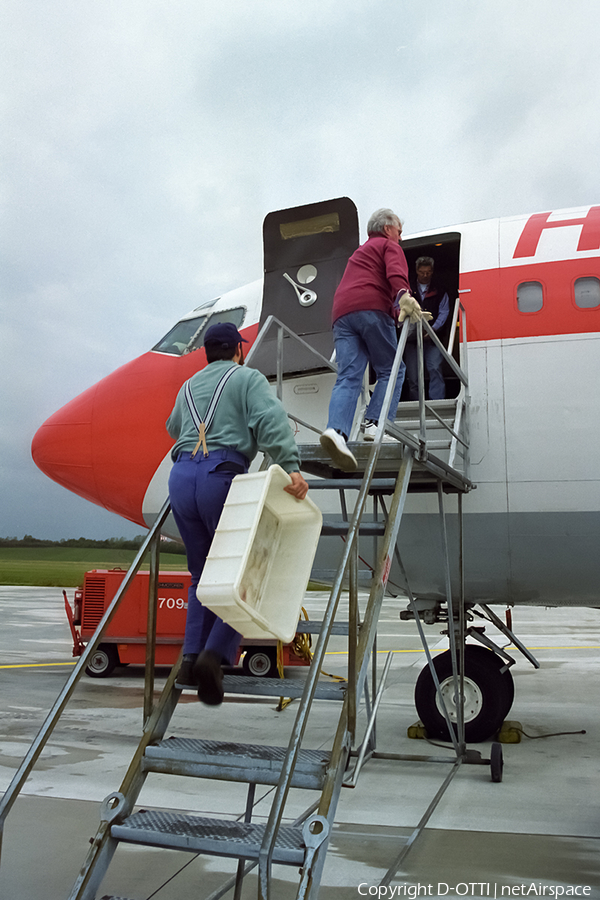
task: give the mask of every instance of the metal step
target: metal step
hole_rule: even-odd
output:
[[[277,784],[288,747],[278,747],[171,737],[146,748],[142,767],[145,771],[259,784]],[[301,749],[299,753],[291,783],[293,787],[322,790],[326,771],[330,759],[330,753],[326,751]]]
[[[191,816],[180,813],[141,810],[129,817],[121,824],[112,824],[111,836],[124,842],[167,849],[173,849],[231,858],[257,859],[266,827],[264,824],[256,824]],[[301,827],[282,826],[279,830],[273,854],[273,863],[302,866],[305,854],[305,847]]]
[[[310,620],[301,619],[298,624],[297,633],[320,634],[322,627],[322,620]],[[348,622],[334,622],[331,629],[331,635],[336,635],[347,636],[349,632],[349,626]],[[369,576],[371,576],[371,572],[369,571]]]
[[[426,400],[427,406],[435,410],[437,414],[444,418],[445,416],[449,417],[455,412],[458,398],[448,398],[441,400]],[[399,422],[409,417],[418,418],[419,414],[419,400],[410,400],[408,401],[402,401],[399,405],[396,414],[395,420]]]
[[[321,534],[325,536],[345,536],[348,532],[350,526],[348,522],[327,520],[323,520]],[[382,536],[385,532],[385,522],[382,521],[378,522],[362,522],[359,527],[359,535],[364,536]]]
[[[225,694],[237,694],[293,698],[301,698],[306,680],[302,677],[296,677],[281,679],[252,676],[224,675],[223,685]],[[319,681],[316,688],[315,699],[336,700],[343,701],[347,686],[346,682],[335,682]]]
[[[354,478],[347,476],[336,478],[330,478],[314,479],[307,481],[311,490],[353,489],[358,490],[362,487],[362,478]],[[370,485],[369,494],[382,493],[393,493],[396,481],[395,478],[373,478]]]
[[[418,432],[420,429],[420,420],[417,416],[417,418],[396,419],[395,423],[398,427],[410,432]],[[441,422],[434,418],[430,417],[426,419],[426,424],[427,430],[446,430]],[[453,412],[453,416],[441,417],[444,423],[448,426],[453,427],[455,417]]]

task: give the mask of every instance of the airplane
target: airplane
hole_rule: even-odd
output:
[[[435,258],[435,276],[446,285],[451,298],[460,298],[467,325],[470,423],[470,480],[477,487],[464,497],[465,604],[469,610],[482,603],[485,617],[502,626],[487,604],[599,607],[600,473],[597,467],[600,432],[600,205],[464,223],[405,236],[401,241],[411,272],[419,255]],[[32,442],[33,461],[52,479],[81,496],[140,525],[150,528],[165,500],[172,442],[164,426],[181,384],[207,363],[201,339],[210,323],[232,321],[252,346],[269,313],[278,317],[328,359],[333,349],[330,322],[331,301],[349,256],[358,245],[358,212],[350,199],[344,198],[270,213],[264,221],[265,277],[204,303],[182,317],[147,353],[124,365],[60,409],[39,428]],[[436,496],[413,492],[408,497],[399,536],[411,586],[427,623],[443,621],[442,607],[446,597],[445,571],[434,550],[438,536]],[[465,674],[478,708],[466,725],[468,740],[481,740],[481,718],[487,707],[495,728],[509,710],[514,694],[509,655],[500,648],[469,644]],[[300,420],[324,429],[334,373],[298,357],[289,364],[293,377],[284,381],[284,404]],[[431,719],[435,700],[425,667],[416,685],[417,710]],[[262,349],[258,367],[271,377],[275,371],[274,340]],[[315,435],[296,421],[298,443],[315,443]],[[456,542],[456,506],[449,505],[450,540]],[[460,390],[448,373],[448,397]],[[176,538],[172,521],[164,531]],[[534,665],[534,658],[515,640]]]

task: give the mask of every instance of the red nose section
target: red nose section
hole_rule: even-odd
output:
[[[92,414],[97,386],[94,386],[69,403],[48,419],[37,431],[32,441],[32,456],[39,469],[52,479],[75,493],[95,503],[100,503],[92,456]]]
[[[38,467],[48,476],[63,486],[90,501],[143,526],[142,505],[147,488],[155,472],[173,444],[165,429],[165,421],[170,413],[179,387],[204,361],[204,354],[191,354],[181,359],[154,353],[148,353],[117,370],[80,395],[48,419],[35,434],[32,445],[32,456]]]

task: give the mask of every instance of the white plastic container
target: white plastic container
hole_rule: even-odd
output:
[[[292,480],[279,466],[273,465],[266,471],[236,476],[233,480],[197,590],[197,598],[245,638],[276,638],[288,644],[296,632],[302,603],[321,531],[322,513],[308,497],[300,502],[283,490]]]

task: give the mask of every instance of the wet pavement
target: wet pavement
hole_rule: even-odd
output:
[[[449,765],[376,759],[365,765],[356,789],[342,791],[320,893],[322,900],[368,896],[562,896],[600,896],[600,612],[596,610],[522,608],[513,611],[513,628],[542,664],[537,671],[517,653],[515,702],[508,718],[520,722],[529,737],[504,747],[504,781],[492,784],[488,766],[462,766],[393,882],[394,894],[376,888],[443,781]],[[6,822],[0,876],[0,897],[8,900],[62,900],[68,896],[99,820],[99,803],[110,792],[117,790],[138,742],[142,724],[143,672],[130,666],[106,680],[84,677]],[[5,789],[72,668],[71,643],[60,589],[0,587],[0,791]],[[121,845],[99,892],[135,899],[206,898],[235,871],[235,861]],[[377,749],[388,753],[453,755],[407,737],[407,728],[416,721],[413,687],[424,661],[414,623],[399,621],[400,600],[385,600],[378,638],[378,663],[381,668],[390,649],[394,656],[377,723]],[[200,706],[193,693],[184,693],[168,733],[179,736],[285,746],[298,703],[278,713],[275,698],[228,697],[219,709]],[[246,798],[244,785],[149,775],[139,805],[233,818],[243,816]],[[316,700],[304,745],[329,749],[337,722],[338,704]],[[296,897],[297,870],[276,866],[272,900]],[[345,674],[345,638],[333,638],[325,667],[331,675]],[[316,799],[315,792],[291,790],[285,819],[290,822]],[[273,788],[258,787],[254,821],[265,821]],[[311,618],[318,618],[325,601],[323,594],[307,594],[305,605]],[[440,625],[425,629],[432,650],[446,648]],[[256,879],[253,873],[246,879],[242,898],[256,898]],[[487,758],[490,744],[472,745]],[[167,670],[158,670],[157,689],[163,685]],[[491,625],[486,633],[498,637]]]

